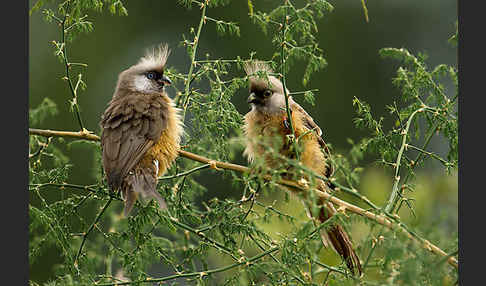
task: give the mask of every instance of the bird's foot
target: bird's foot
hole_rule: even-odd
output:
[[[86,135],[94,134],[94,132],[90,131],[85,128],[84,128],[79,132],[81,136],[82,134],[83,136]]]
[[[302,179],[298,180],[299,185],[303,186],[304,188],[308,188],[309,186],[309,182],[304,178],[300,178]]]

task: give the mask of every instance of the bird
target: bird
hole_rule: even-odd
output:
[[[124,201],[124,215],[128,216],[140,194],[144,200],[154,198],[162,210],[167,208],[165,201],[156,189],[158,177],[166,172],[170,167],[177,157],[183,132],[183,125],[179,110],[164,89],[173,83],[165,74],[165,65],[170,52],[167,44],[160,44],[146,51],[137,63],[122,71],[118,76],[118,80],[112,98],[101,117],[100,126],[102,130],[101,137],[102,163],[106,179],[111,191],[120,192]]]
[[[288,88],[286,90],[291,118],[287,117],[285,94],[282,82],[272,74],[273,72],[269,65],[262,61],[255,60],[245,63],[244,67],[249,83],[249,96],[247,101],[251,109],[244,117],[243,133],[245,138],[245,149],[243,153],[247,158],[250,164],[260,159],[266,169],[275,170],[283,167],[282,177],[286,179],[295,179],[299,173],[289,164],[285,165],[286,160],[291,159],[298,160],[304,166],[322,177],[329,178],[333,175],[334,169],[330,161],[330,151],[322,137],[322,130],[308,113],[291,97]],[[321,240],[325,247],[332,246],[344,260],[351,272],[361,275],[362,271],[360,260],[353,247],[351,239],[342,226],[333,222],[330,226],[321,230]],[[304,202],[308,216],[315,222],[323,223],[332,217],[337,211],[332,203],[320,197],[317,203],[318,211],[313,213],[309,202]],[[317,179],[317,187],[320,191],[331,192],[335,186],[328,181]],[[298,137],[300,157],[297,157],[292,139],[292,134],[295,141]]]

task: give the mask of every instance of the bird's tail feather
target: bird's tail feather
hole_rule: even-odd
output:
[[[332,225],[321,229],[321,239],[324,247],[329,247],[330,244],[344,260],[348,268],[351,272],[360,276],[362,272],[362,269],[360,261],[354,249],[350,238],[342,226],[334,222]],[[316,217],[319,223],[323,223],[333,216],[336,211],[332,203],[326,201],[320,197],[319,202],[320,208]],[[309,208],[307,212],[311,219],[313,216]]]
[[[143,200],[147,200],[154,199],[158,202],[160,209],[166,209],[167,207],[165,201],[156,189],[157,182],[156,171],[149,167],[147,168],[136,168],[133,173],[128,175],[126,178],[123,191],[122,193],[125,201],[124,214],[126,216],[128,216],[132,209],[134,204],[138,197],[140,193]]]

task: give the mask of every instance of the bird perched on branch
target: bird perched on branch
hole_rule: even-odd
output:
[[[288,159],[299,159],[300,163],[320,176],[329,178],[334,173],[328,159],[330,155],[329,150],[321,136],[322,132],[319,127],[303,108],[288,95],[288,104],[292,118],[287,117],[287,113],[284,89],[281,81],[268,73],[272,73],[270,67],[261,61],[255,61],[245,65],[245,70],[249,79],[249,93],[248,102],[251,106],[251,111],[245,115],[244,131],[247,143],[244,153],[251,163],[257,159],[262,159],[264,167],[274,169],[284,168],[283,177],[287,179],[295,179],[298,170],[285,163]],[[328,248],[329,242],[341,256],[350,270],[361,275],[361,265],[358,257],[354,250],[350,238],[341,225],[334,223],[320,232],[324,246]],[[321,198],[318,202],[318,211],[313,213],[309,204],[307,203],[307,213],[315,221],[322,223],[328,220],[337,212],[332,203]],[[331,192],[333,185],[318,178],[316,187],[323,192]],[[292,140],[297,140],[299,153],[298,157]]]
[[[102,116],[100,125],[102,129],[101,140],[103,166],[109,186],[114,191],[120,191],[125,202],[124,213],[129,214],[140,193],[143,198],[155,198],[162,209],[166,208],[165,201],[156,190],[157,178],[167,170],[178,155],[180,139],[183,131],[179,113],[172,100],[165,91],[165,86],[171,85],[171,80],[164,74],[164,70],[167,58],[170,52],[167,45],[159,45],[158,47],[148,51],[136,64],[120,73],[114,94],[107,108]]]

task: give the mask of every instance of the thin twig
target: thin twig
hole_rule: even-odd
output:
[[[367,23],[369,22],[368,11],[367,6],[366,8],[365,0],[361,0],[362,7],[364,12],[365,19]]]
[[[367,257],[365,260],[365,261],[362,268],[364,272],[367,266],[369,266],[369,262],[374,251],[376,247],[377,245],[378,247],[378,240],[379,238],[382,234],[384,226],[382,226],[378,235],[378,237],[377,241],[373,244]],[[370,236],[371,234],[371,229],[370,231]]]
[[[83,239],[80,246],[74,261],[74,265],[78,270],[78,260],[80,256],[84,245],[88,236],[94,228],[102,216],[113,200],[113,199],[111,196],[110,198],[104,206],[91,225],[87,231],[83,236]]]
[[[347,278],[351,278],[355,280],[358,279],[352,276],[347,274],[346,272],[339,269],[338,268],[327,265],[317,260],[313,260],[313,262],[322,267],[330,271],[331,272],[336,272],[341,274],[347,277]]]
[[[432,138],[438,129],[439,128],[439,124],[438,124],[434,126],[436,127],[431,128],[431,131],[426,138],[424,143],[421,149],[424,150],[427,148]],[[416,166],[417,166],[424,157],[424,155],[423,153],[419,153],[413,162],[415,163],[411,166],[412,171]],[[412,172],[409,172],[403,182],[403,184],[406,184],[408,180],[411,176]]]
[[[66,188],[69,188],[83,190],[88,191],[94,194],[101,194],[110,196],[113,199],[121,201],[122,199],[113,194],[109,192],[105,192],[99,191],[92,187],[97,185],[87,186],[79,185],[64,183],[42,183],[40,184],[29,184],[29,187],[36,188],[40,188],[50,186],[54,187],[58,187],[62,190]]]
[[[402,143],[398,153],[397,158],[395,164],[395,173],[394,184],[388,202],[385,207],[385,212],[391,212],[396,204],[398,200],[399,184],[400,179],[399,172],[401,159],[406,145],[406,141],[408,136],[408,132],[412,121],[416,114],[423,112],[426,108],[420,108],[413,112],[410,116],[406,124],[405,128],[402,132]]]
[[[294,146],[296,157],[298,161],[300,158],[298,147],[298,143],[295,137],[295,132],[292,115],[291,110],[289,106],[289,95],[287,92],[286,83],[285,58],[286,42],[285,38],[286,36],[288,16],[287,13],[287,6],[285,6],[285,11],[284,18],[282,26],[282,32],[281,55],[281,80],[283,87],[286,111],[290,129],[292,134],[292,138],[291,139]]]
[[[410,148],[425,154],[441,162],[444,166],[448,166],[449,163],[445,160],[434,153],[430,152],[427,151],[415,146],[408,144],[406,144],[406,148]]]
[[[176,178],[183,177],[201,170],[205,169],[210,168],[211,165],[209,164],[204,164],[204,165],[196,167],[190,170],[177,174],[176,175],[159,177],[158,179],[161,180],[171,179]]]
[[[250,259],[239,262],[226,266],[206,271],[187,273],[176,274],[168,276],[162,278],[148,279],[132,281],[122,282],[108,283],[104,283],[100,284],[96,283],[94,285],[101,286],[130,285],[135,284],[147,283],[152,282],[161,282],[175,279],[179,278],[200,277],[208,276],[215,273],[223,272],[242,265],[251,265],[251,263],[260,259],[278,250],[278,247],[274,247],[257,255],[250,258]]]
[[[38,142],[39,147],[37,151],[31,154],[32,153],[29,153],[28,158],[31,159],[41,154],[43,150],[47,148],[50,143],[51,139],[51,137],[47,137],[46,143],[42,142],[39,139]]]
[[[191,62],[189,70],[186,81],[185,92],[185,98],[183,102],[183,111],[182,120],[184,123],[185,119],[186,111],[189,101],[190,93],[190,85],[192,81],[192,75],[195,64],[196,54],[200,36],[202,28],[205,22],[206,8],[208,5],[207,1],[204,1],[204,3],[201,3],[202,8],[201,17],[197,32],[194,38],[192,51]]]
[[[181,228],[190,232],[198,236],[204,241],[210,245],[224,253],[230,255],[234,260],[238,260],[238,258],[234,256],[231,252],[232,251],[220,243],[210,238],[200,231],[198,231],[187,225],[178,221],[177,219],[169,216],[170,221],[174,224]],[[162,219],[162,218],[159,214],[159,218]]]
[[[67,30],[65,27],[66,22],[68,18],[70,3],[72,2],[68,1],[67,6],[64,17],[61,23],[61,39],[62,43],[61,43],[63,51],[62,52],[62,57],[64,62],[65,68],[65,79],[67,80],[69,88],[71,92],[72,96],[72,105],[74,109],[76,117],[80,127],[80,130],[84,131],[85,130],[78,105],[77,100],[77,93],[73,86],[73,84],[71,80],[69,71],[70,65],[67,54],[67,45],[65,37]]]
[[[266,251],[264,247],[260,245],[260,244],[250,233],[249,235],[250,239],[261,249],[259,250]],[[299,277],[292,273],[287,273],[293,278],[298,281],[303,285],[307,284]],[[274,255],[270,253],[269,256],[279,265],[281,265],[281,263]]]

